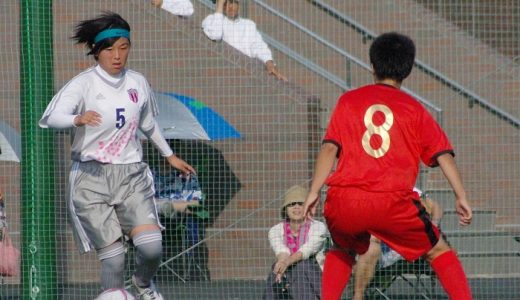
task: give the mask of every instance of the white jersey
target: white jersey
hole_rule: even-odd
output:
[[[173,153],[160,131],[155,120],[157,109],[154,96],[146,79],[141,74],[131,70],[125,70],[117,78],[106,73],[99,65],[90,68],[81,73],[68,82],[52,99],[39,123],[40,127],[67,128],[74,127],[73,121],[76,116],[90,110],[95,111],[101,115],[101,123],[99,127],[89,126],[75,127],[72,148],[72,159],[76,161],[98,161],[103,163],[120,164],[134,163],[142,161],[142,148],[137,133],[137,129],[141,130],[153,143],[163,156],[169,156]]]

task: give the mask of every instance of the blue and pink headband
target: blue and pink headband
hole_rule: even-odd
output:
[[[128,39],[130,39],[130,33],[128,30],[119,28],[114,28],[110,29],[107,29],[100,32],[95,36],[94,40],[94,44],[96,44],[101,41],[108,38],[120,37],[124,37]]]

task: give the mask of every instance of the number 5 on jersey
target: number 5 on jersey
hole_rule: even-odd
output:
[[[394,117],[392,112],[388,106],[381,104],[376,104],[369,107],[366,111],[364,117],[364,123],[367,130],[365,132],[362,138],[362,144],[363,148],[367,154],[375,158],[379,158],[385,155],[389,151],[391,141],[390,136],[388,132],[393,125]],[[379,125],[374,124],[373,118],[376,112],[380,112],[384,114],[385,119],[383,123]],[[381,140],[380,146],[376,149],[372,148],[371,141],[374,135],[380,136]]]
[[[126,121],[124,114],[125,108],[116,108],[116,128],[119,129],[120,129],[125,125]]]

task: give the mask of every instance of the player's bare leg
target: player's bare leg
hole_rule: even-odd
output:
[[[461,263],[456,254],[441,237],[439,241],[425,256],[425,258],[431,265],[443,287],[450,299],[459,300],[468,300],[472,299],[471,291],[464,271]]]

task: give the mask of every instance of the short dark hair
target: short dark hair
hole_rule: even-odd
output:
[[[86,55],[94,55],[96,61],[99,52],[106,48],[111,47],[120,37],[116,37],[104,39],[95,44],[94,39],[98,33],[104,30],[113,28],[130,30],[130,24],[117,13],[107,11],[95,18],[81,21],[76,25],[74,34],[71,38],[79,44],[84,43],[90,50]]]
[[[413,40],[407,36],[396,32],[383,33],[375,39],[371,45],[369,51],[370,61],[373,67],[376,78],[380,80],[387,79],[393,79],[401,83],[410,74],[414,64],[416,50]]]

